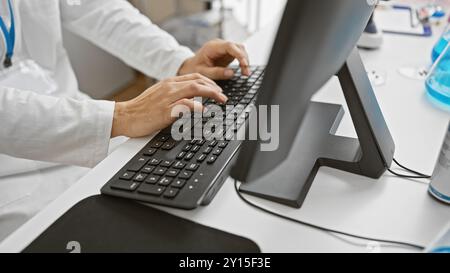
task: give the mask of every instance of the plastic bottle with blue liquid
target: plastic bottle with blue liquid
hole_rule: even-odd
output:
[[[445,49],[449,43],[450,41],[450,25],[448,25],[445,30],[444,32],[434,47],[432,53],[432,59],[433,63],[436,62],[436,61]]]
[[[429,98],[439,106],[443,107],[447,110],[450,110],[450,45],[448,42],[437,58],[431,69],[431,70],[426,80],[426,87]]]

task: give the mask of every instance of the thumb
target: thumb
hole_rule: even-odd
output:
[[[204,67],[200,72],[200,73],[209,78],[215,80],[226,80],[230,79],[234,76],[234,72],[233,70],[229,68],[219,67]]]

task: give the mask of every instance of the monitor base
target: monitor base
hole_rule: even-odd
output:
[[[358,51],[354,50],[337,74],[351,115],[358,139],[336,136],[335,133],[344,113],[343,108],[338,105],[319,103],[311,103],[298,132],[290,153],[286,160],[270,171],[261,170],[255,174],[245,169],[241,172],[237,166],[231,176],[245,183],[241,187],[242,192],[274,201],[293,207],[300,208],[320,167],[324,166],[372,178],[380,178],[392,163],[395,150],[395,144],[389,131],[360,57]]]
[[[305,198],[320,167],[327,166],[359,174],[361,171],[358,166],[357,162],[361,155],[359,141],[356,139],[338,136],[335,134],[344,114],[344,108],[340,105],[312,102],[305,116],[304,121],[300,128],[291,152],[287,159],[271,172],[259,179],[243,183],[240,187],[241,192],[266,199],[300,209]]]

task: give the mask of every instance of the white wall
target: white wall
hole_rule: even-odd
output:
[[[233,8],[236,18],[243,24],[247,25],[250,32],[253,32],[257,30],[258,25],[261,27],[273,21],[278,13],[283,10],[288,0],[224,0],[226,7]],[[258,6],[260,4],[260,15],[257,14]],[[215,6],[217,8],[217,2]]]

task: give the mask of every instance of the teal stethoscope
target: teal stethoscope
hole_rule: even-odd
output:
[[[6,50],[6,54],[5,59],[3,64],[5,68],[11,67],[12,65],[12,58],[14,54],[15,40],[15,23],[12,5],[10,0],[8,0],[8,4],[11,21],[11,25],[9,30],[8,30],[4,21],[0,15],[0,27],[2,31],[5,38]]]

